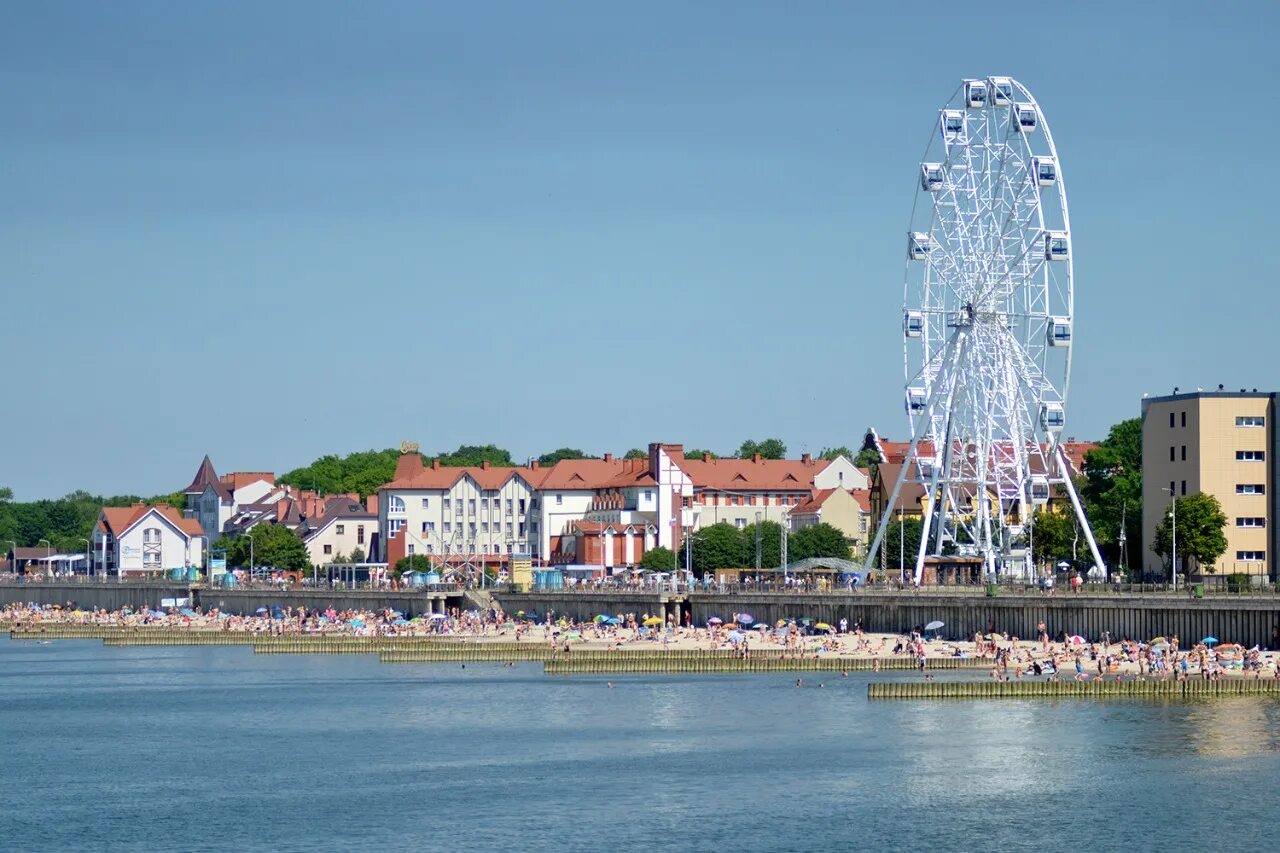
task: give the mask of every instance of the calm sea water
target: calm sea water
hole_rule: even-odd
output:
[[[1200,703],[1126,701],[867,702],[865,676],[810,679],[800,691],[789,676],[623,677],[545,678],[538,666],[381,665],[367,656],[257,656],[242,648],[106,648],[94,640],[38,644],[0,639],[0,846],[14,850],[342,850],[384,848],[561,851],[653,848],[726,851],[968,849],[1102,850],[1273,849],[1280,843],[1280,701],[1248,698]]]

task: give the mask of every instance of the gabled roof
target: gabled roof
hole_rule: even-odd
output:
[[[480,466],[453,467],[440,465],[438,459],[433,461],[432,466],[424,466],[420,455],[415,452],[401,455],[398,460],[395,474],[392,481],[379,487],[379,491],[386,490],[434,490],[441,491],[450,489],[464,477],[469,477],[483,490],[498,490],[514,477],[518,477],[532,488],[538,487],[548,470],[531,467],[493,466],[485,463]]]
[[[835,489],[816,490],[811,497],[790,509],[790,515],[815,514],[820,512],[830,498],[838,491],[843,491],[850,495],[862,512],[870,513],[870,490],[864,489],[845,490]]]
[[[234,492],[234,491],[256,482],[264,481],[271,485],[275,484],[274,472],[232,472],[221,477],[220,481]]]
[[[153,512],[160,515],[187,537],[204,536],[204,531],[198,520],[185,518],[179,510],[166,504],[158,504],[154,506],[148,506],[144,504],[135,504],[129,507],[103,507],[97,527],[118,539],[145,517]]]
[[[545,490],[593,490],[653,486],[658,484],[650,474],[647,459],[616,459],[607,457],[602,459],[561,460],[546,471],[540,487]]]
[[[814,477],[830,464],[826,461],[809,459],[793,460],[709,459],[682,459],[677,464],[690,478],[696,489],[773,492],[784,491],[812,491]]]
[[[642,532],[654,526],[646,523],[637,523],[603,522],[580,520],[571,521],[572,528],[579,533],[586,534],[599,534],[605,532],[623,533],[629,529]]]
[[[218,483],[219,479],[208,455],[206,453],[191,483],[184,491],[185,494],[199,494],[204,492],[207,485],[211,483]]]

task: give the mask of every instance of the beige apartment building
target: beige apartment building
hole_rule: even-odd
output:
[[[1226,527],[1227,549],[1214,568],[1216,575],[1237,573],[1276,577],[1277,534],[1275,396],[1273,392],[1221,390],[1201,391],[1149,398],[1142,400],[1143,438],[1143,565],[1148,574],[1167,573],[1159,556],[1151,550],[1155,531],[1174,498],[1201,492],[1217,497],[1228,520]],[[1179,556],[1180,574],[1190,566]]]

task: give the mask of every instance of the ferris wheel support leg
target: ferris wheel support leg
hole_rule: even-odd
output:
[[[916,458],[919,444],[922,438],[922,432],[939,389],[935,389],[918,420],[911,443],[888,501],[882,509],[881,517],[874,537],[869,547],[863,564],[864,574],[871,571],[876,557],[880,550],[885,533],[889,525],[911,465]],[[942,362],[946,364],[948,355],[956,347],[956,340],[953,336],[943,354]]]
[[[1070,471],[1065,459],[1064,453],[1060,444],[1055,446],[1055,455],[1059,469],[1076,515],[1081,529],[1084,534],[1096,568],[1101,572],[1106,573],[1107,568],[1100,554],[1096,541],[1084,512],[1083,507],[1070,475]]]
[[[940,454],[938,447],[933,448],[938,462],[932,466],[929,489],[926,499],[928,507],[924,515],[920,541],[914,573],[914,585],[918,587],[922,582],[924,565],[931,524],[936,523],[937,552],[941,552],[942,537],[945,526],[948,494],[939,490],[940,478],[943,471],[949,471],[956,396],[956,387],[960,372],[959,366],[963,359],[969,340],[967,333],[962,328],[952,339],[952,358],[943,362],[949,366],[945,384],[945,396],[946,425],[943,431],[943,446]]]

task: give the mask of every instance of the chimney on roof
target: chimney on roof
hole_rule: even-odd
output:
[[[806,465],[811,465],[813,460],[811,454],[807,453],[803,453],[801,459],[802,463]]]
[[[702,458],[703,461],[708,463],[712,461],[712,454],[709,452],[704,452]]]
[[[535,459],[531,461],[530,466],[531,470],[540,470],[540,464],[539,460]]]
[[[441,466],[440,460],[437,456],[437,458],[433,458],[432,463],[432,470],[439,470]]]
[[[488,470],[490,467],[490,463],[488,459],[483,459],[481,465],[482,470]]]
[[[612,453],[605,453],[602,459],[606,462],[613,462],[613,457]]]
[[[752,462],[757,464],[761,462],[761,454],[757,452],[753,454],[752,458]]]

